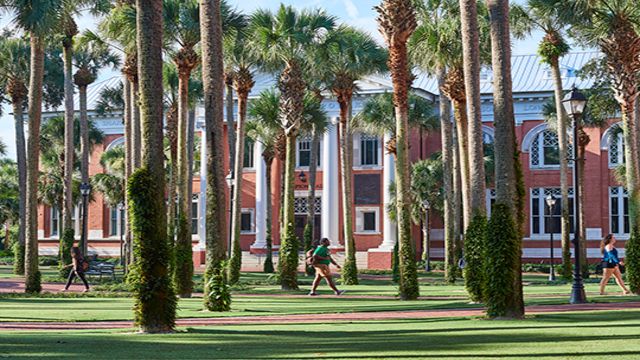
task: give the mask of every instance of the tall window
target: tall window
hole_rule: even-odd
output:
[[[198,234],[199,222],[198,223],[199,208],[197,199],[192,202],[191,207],[191,231],[192,235],[197,234]]]
[[[534,139],[531,145],[530,158],[531,167],[535,167],[556,166],[560,164],[560,156],[558,138],[556,132],[551,130],[543,130]],[[571,157],[573,152],[572,146],[568,146],[567,149],[568,157]]]
[[[296,167],[309,167],[310,163],[312,136],[302,136],[298,138],[297,145],[297,156],[296,158],[297,162]],[[317,166],[320,166],[321,162],[320,156],[321,154],[320,147],[321,149],[320,142],[317,151]]]
[[[379,164],[378,159],[378,152],[379,140],[378,136],[374,135],[364,134],[360,134],[361,149],[360,158],[361,156],[360,163],[361,166],[376,166]]]
[[[610,230],[612,234],[630,234],[629,219],[629,211],[627,190],[623,187],[609,187],[610,209]]]
[[[60,220],[61,214],[55,205],[54,207],[51,207],[51,231],[50,236],[58,236],[61,234],[60,231],[62,226]],[[71,221],[76,235],[78,235],[80,231],[79,213],[81,205],[76,205],[71,214]]]
[[[58,236],[59,234],[59,215],[57,207],[51,207],[51,236]]]
[[[550,215],[548,206],[546,205],[545,198],[552,193],[557,200],[554,211],[554,221],[553,225],[554,233],[561,233],[561,215],[562,201],[560,188],[531,188],[531,234],[537,235],[550,234]],[[574,216],[573,193],[573,188],[569,187],[569,214],[570,232],[574,232]]]
[[[126,228],[125,214],[125,210],[119,210],[116,208],[110,208],[110,236],[117,236],[124,235]]]
[[[622,134],[619,134],[611,136],[609,146],[609,165],[613,167],[620,165],[625,163],[625,146]]]
[[[246,168],[254,168],[254,149],[255,141],[252,139],[247,137],[244,141],[244,150],[243,167]]]

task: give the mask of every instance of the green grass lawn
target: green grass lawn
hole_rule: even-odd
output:
[[[229,325],[214,327],[179,328],[180,333],[160,335],[144,335],[126,334],[127,330],[102,330],[27,332],[0,332],[0,356],[24,359],[53,358],[128,359],[397,359],[595,359],[637,359],[640,352],[640,311],[616,311],[610,312],[544,314],[518,321],[493,321],[464,318],[413,319],[302,324]]]

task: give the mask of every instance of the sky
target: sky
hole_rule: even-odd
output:
[[[329,14],[338,16],[340,22],[345,22],[360,29],[369,32],[381,45],[383,41],[377,29],[377,23],[375,19],[377,13],[371,8],[380,1],[369,0],[282,0],[284,4],[293,6],[299,9],[323,7]],[[3,115],[0,119],[0,138],[7,146],[8,152],[7,157],[15,160],[15,130],[13,117],[8,114],[12,111],[10,105],[3,105]],[[269,0],[228,0],[229,4],[248,14],[259,8],[277,9],[281,2]],[[540,33],[534,33],[532,37],[526,40],[514,42],[512,46],[513,55],[521,55],[534,53],[538,43],[542,37]],[[90,15],[77,19],[79,29],[94,28],[97,20]],[[11,25],[11,14],[0,14],[0,29]],[[98,81],[109,78],[118,72],[106,71],[99,75]]]

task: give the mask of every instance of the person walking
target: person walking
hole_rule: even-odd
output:
[[[73,263],[62,268],[73,266],[73,268],[69,274],[68,280],[65,287],[61,291],[63,292],[67,290],[72,282],[76,275],[81,279],[84,284],[85,288],[84,292],[89,292],[90,290],[89,286],[84,273],[85,268],[85,264],[87,264],[78,247],[75,246],[71,248],[71,252]]]
[[[319,262],[314,267],[316,273],[309,296],[317,296],[316,290],[322,277],[324,277],[327,283],[335,293],[335,295],[342,295],[346,290],[338,290],[333,282],[329,266],[332,262],[338,269],[342,269],[331,257],[330,251],[328,248],[330,242],[328,238],[322,238],[320,241],[320,246],[318,246],[313,255]]]
[[[613,275],[616,282],[626,294],[630,293],[624,285],[619,267],[620,265],[624,265],[624,261],[621,261],[618,257],[618,252],[614,245],[616,241],[615,237],[611,234],[607,234],[601,242],[600,247],[603,258],[601,265],[603,272],[603,277],[600,286],[600,295],[605,295],[604,291],[607,283],[610,278]]]

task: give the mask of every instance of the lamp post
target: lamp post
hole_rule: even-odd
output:
[[[422,207],[425,212],[425,220],[423,223],[424,240],[424,244],[423,248],[424,250],[423,254],[423,258],[426,262],[425,272],[431,272],[430,261],[430,238],[429,233],[430,229],[429,218],[430,204],[428,200],[425,200],[422,205]]]
[[[81,247],[82,255],[86,257],[87,255],[87,221],[88,203],[87,199],[91,191],[92,187],[86,183],[83,183],[79,188],[83,198],[82,209],[82,227],[81,242],[82,246]]]
[[[120,216],[120,256],[119,265],[123,265],[123,235],[125,230],[123,226],[123,219],[124,215],[123,211],[125,207],[123,202],[121,202],[117,204],[117,209]]]
[[[587,301],[582,278],[581,263],[580,258],[581,254],[580,249],[580,226],[581,222],[579,209],[580,197],[580,192],[579,175],[584,159],[578,158],[578,144],[579,140],[578,135],[579,124],[580,118],[584,112],[587,101],[586,97],[574,86],[569,94],[566,95],[562,101],[566,113],[572,118],[572,125],[574,158],[569,160],[574,162],[573,173],[575,223],[574,240],[573,238],[575,256],[574,275],[574,284],[573,282],[570,302],[571,304],[586,303]]]
[[[555,207],[557,199],[551,194],[545,198],[546,203],[548,207],[550,216],[550,272],[549,281],[555,281],[554,266],[554,247],[553,243],[554,239],[554,219]]]
[[[234,172],[232,169],[229,174],[225,178],[226,183],[230,190],[229,215],[229,223],[228,246],[228,253],[227,259],[230,259],[231,255],[232,228],[232,223],[233,219],[232,217],[234,208],[233,197],[235,181]]]

